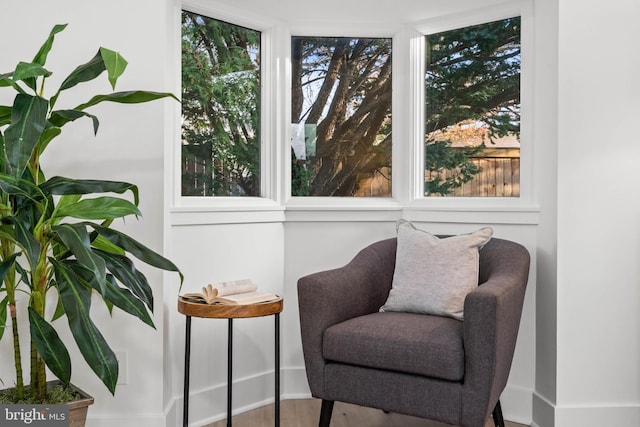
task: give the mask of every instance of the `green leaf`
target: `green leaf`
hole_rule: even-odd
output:
[[[12,107],[8,106],[0,106],[0,126],[2,126],[7,125],[11,123],[11,119]]]
[[[4,231],[0,230],[0,239],[3,240],[17,244],[18,242],[16,241],[14,236]]]
[[[14,265],[15,259],[20,253],[15,253],[1,262],[0,265],[0,291],[5,290],[2,286],[3,281],[13,265]],[[7,294],[0,302],[0,340],[1,340],[5,330],[7,318],[7,308],[9,300],[9,296]]]
[[[43,132],[38,143],[38,153],[41,154],[43,153],[50,142],[61,133],[61,128],[54,126],[48,126]]]
[[[96,224],[88,223],[86,224],[94,228],[97,232],[108,240],[130,253],[140,260],[150,265],[163,270],[177,272],[181,279],[182,284],[184,276],[176,266],[170,261],[137,241],[129,236],[116,230],[107,227],[103,227]]]
[[[36,63],[19,62],[14,72],[13,77],[13,81],[25,81],[28,79],[36,78],[42,76],[49,77],[52,73],[46,69],[41,65]]]
[[[119,53],[102,47],[99,49],[108,73],[108,78],[113,90],[115,90],[117,80],[124,72],[128,63]]]
[[[114,305],[115,306],[130,314],[138,318],[148,325],[155,328],[152,320],[143,302],[127,289],[120,288],[112,275],[107,275],[107,280],[102,284],[97,284],[90,272],[72,260],[65,263],[80,278],[85,281],[87,286],[91,286],[100,293],[111,314]]]
[[[180,101],[173,94],[167,93],[144,91],[127,91],[125,92],[116,92],[111,94],[97,95],[87,102],[76,107],[75,110],[83,110],[87,108],[106,101],[111,102],[131,104],[144,103],[163,98],[170,97]]]
[[[86,63],[79,66],[64,80],[58,92],[68,89],[77,85],[77,84],[93,80],[101,74],[106,68],[100,52],[99,50],[92,59]]]
[[[11,268],[14,264],[16,257],[20,255],[19,253],[14,253],[5,259],[1,262],[0,263],[0,285],[1,285]]]
[[[19,221],[14,219],[13,221],[15,229],[16,240],[21,248],[23,248],[28,259],[29,264],[33,269],[37,264],[39,259],[41,246],[39,241],[33,236],[32,232]]]
[[[17,180],[12,176],[0,173],[0,190],[7,194],[21,196],[35,202],[42,200],[46,195],[33,183],[24,179]]]
[[[60,224],[51,228],[60,238],[74,256],[78,262],[92,272],[98,283],[104,283],[106,274],[106,269],[104,260],[92,252],[89,235],[84,224]]]
[[[92,242],[93,247],[102,251],[113,254],[122,255],[124,256],[126,253],[123,249],[116,245],[112,243],[103,237],[98,234],[96,238]]]
[[[150,315],[142,301],[132,294],[128,289],[121,288],[107,279],[107,291],[105,295],[103,295],[104,299],[124,311],[136,317],[148,325],[155,329],[155,326]]]
[[[153,312],[153,292],[144,274],[137,270],[135,266],[131,260],[125,256],[99,250],[95,250],[96,254],[102,257],[105,261],[107,270],[121,283],[130,290],[141,300],[145,303],[149,310]]]
[[[28,286],[31,287],[32,283],[31,282],[31,277],[29,273],[19,264],[21,263],[15,263],[16,271],[20,274],[21,278],[20,280]]]
[[[46,126],[48,103],[46,99],[40,97],[23,94],[18,94],[14,101],[12,115],[12,124],[5,130],[5,148],[8,160],[12,170],[12,175],[17,178],[21,177],[31,156],[31,154]]]
[[[127,289],[121,288],[117,285],[113,276],[109,276],[106,281],[106,285],[102,291],[102,296],[108,307],[116,306],[125,312],[130,314],[138,318],[146,324],[155,329],[155,326],[152,319],[144,303]],[[101,290],[96,288],[99,292]]]
[[[56,206],[56,210],[58,210],[70,205],[72,205],[76,203],[80,200],[82,196],[78,194],[74,194],[70,195],[64,195],[59,198]]]
[[[92,59],[86,63],[79,66],[65,79],[56,93],[50,100],[51,108],[55,105],[59,95],[62,91],[73,87],[80,83],[90,81],[96,78],[106,69],[99,50]]]
[[[65,315],[64,308],[61,299],[58,294],[58,296],[56,306],[56,308],[53,315],[51,320],[52,322],[60,318]]]
[[[56,279],[55,281],[68,321],[71,332],[85,360],[113,395],[116,387],[118,374],[118,363],[117,358],[96,326],[92,321],[89,313],[91,304],[91,290],[84,285],[82,279],[76,275],[70,267],[58,261],[52,260]]]
[[[1,302],[0,300],[0,340],[1,340],[5,330],[7,322],[7,314],[8,296],[5,296]]]
[[[26,93],[22,88],[22,87],[15,82],[12,77],[13,77],[13,72],[9,73],[3,74],[0,74],[0,87],[6,87],[10,86],[14,88],[17,92],[22,94]]]
[[[56,176],[41,184],[41,189],[49,194],[58,195],[62,195],[102,193],[113,193],[122,194],[128,191],[132,192],[134,199],[134,204],[138,205],[139,201],[138,188],[136,185],[125,182],[96,180],[80,180]]]
[[[59,24],[54,26],[45,42],[41,47],[35,56],[32,62],[37,64],[44,65],[46,62],[47,56],[51,49],[54,40],[54,36],[58,33],[62,31],[66,28],[67,24]]]
[[[4,73],[0,74],[0,87],[5,87],[10,86],[14,83],[12,78],[13,72],[9,73]]]
[[[71,373],[71,362],[69,354],[64,344],[59,337],[55,329],[31,307],[28,308],[31,337],[38,353],[55,376],[67,385],[70,381]]]
[[[75,120],[79,118],[86,117],[91,118],[93,125],[94,135],[97,134],[98,129],[99,125],[99,121],[96,116],[82,111],[74,110],[57,110],[52,112],[49,119],[50,123],[57,127],[61,127],[67,123]]]
[[[4,136],[1,130],[0,131],[0,174],[3,174],[7,172],[8,161],[5,154],[6,154],[5,149]],[[1,122],[0,124],[0,128],[2,126]]]
[[[119,218],[129,215],[139,215],[141,214],[137,206],[127,200],[114,197],[106,196],[81,200],[76,203],[61,207],[56,208],[54,212],[54,217],[70,217],[80,219],[99,220],[103,220]]]

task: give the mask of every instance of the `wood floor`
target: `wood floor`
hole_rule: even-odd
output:
[[[398,414],[386,414],[382,411],[339,402],[336,402],[333,411],[331,427],[451,427],[446,424]],[[299,400],[285,400],[281,402],[281,427],[317,427],[318,419],[320,408],[320,401],[315,399],[303,399]],[[274,427],[274,409],[273,404],[232,417],[233,427]],[[226,419],[204,426],[206,427],[226,427]],[[506,421],[506,427],[525,427],[522,425]],[[490,420],[485,427],[493,427],[494,423]]]

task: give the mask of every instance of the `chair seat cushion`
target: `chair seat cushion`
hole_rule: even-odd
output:
[[[323,336],[323,357],[327,360],[349,364],[402,372],[453,381],[462,381],[464,372],[463,322],[448,317],[398,312],[379,312],[351,319],[327,328]]]

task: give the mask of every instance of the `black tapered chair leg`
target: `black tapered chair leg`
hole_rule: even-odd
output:
[[[329,427],[334,404],[334,401],[324,400],[322,400],[321,408],[319,424],[319,427]]]
[[[496,427],[505,427],[500,401],[498,400],[492,414],[495,426]]]

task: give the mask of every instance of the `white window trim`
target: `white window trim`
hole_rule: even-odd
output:
[[[533,112],[533,0],[512,1],[459,14],[442,16],[398,28],[355,24],[345,30],[344,25],[321,23],[288,26],[212,0],[176,0],[175,8],[188,10],[227,22],[261,31],[262,42],[261,143],[261,197],[185,197],[180,195],[181,181],[181,167],[180,132],[180,119],[173,126],[174,143],[167,151],[173,175],[168,189],[170,204],[170,223],[174,225],[303,221],[390,221],[402,217],[414,220],[479,223],[537,224],[539,220],[534,174]],[[431,33],[494,21],[518,15],[522,17],[521,139],[523,143],[521,149],[522,160],[520,174],[521,196],[516,198],[498,197],[427,197],[423,196],[424,150],[424,84],[424,35]],[[290,41],[292,35],[319,36],[391,37],[393,41],[394,66],[392,111],[394,140],[392,149],[393,175],[392,198],[320,197],[291,197],[291,171],[290,158],[291,72]],[[177,64],[175,93],[180,93],[180,21],[178,17],[174,64]],[[180,105],[174,109],[173,118],[181,117]],[[543,173],[541,165],[536,165],[536,173]]]
[[[424,121],[420,120],[412,126],[415,156],[412,164],[414,169],[411,185],[411,197],[405,205],[411,209],[450,209],[457,212],[461,209],[499,211],[511,209],[515,211],[538,211],[533,205],[536,199],[533,175],[534,164],[533,112],[533,25],[532,21],[533,7],[531,0],[504,3],[458,14],[434,18],[418,23],[415,27],[414,37],[411,41],[411,75],[408,80],[415,82],[415,88],[412,93],[413,110],[416,111],[416,117],[424,117],[424,93],[423,82],[425,70],[424,57],[424,36],[431,34],[476,25],[517,16],[521,16],[521,131],[520,197],[432,197],[424,196],[424,185],[422,176],[424,172]]]
[[[319,23],[317,24],[298,26],[293,25],[288,28],[283,43],[283,60],[285,67],[282,96],[283,114],[281,119],[283,130],[284,151],[282,160],[284,167],[284,178],[282,184],[282,192],[284,196],[284,202],[287,211],[308,212],[316,211],[324,212],[341,210],[351,212],[365,210],[379,211],[388,209],[394,211],[402,208],[402,203],[396,192],[396,176],[392,181],[392,197],[341,197],[323,196],[319,197],[291,196],[291,163],[290,156],[291,144],[291,81],[292,77],[291,36],[328,37],[391,38],[394,58],[392,81],[394,94],[398,77],[396,71],[396,46],[398,45],[396,37],[397,28],[359,24],[350,25],[347,29],[344,25]],[[399,127],[396,123],[396,96],[392,101],[392,111],[393,117],[392,127],[394,134]],[[396,153],[395,142],[392,149],[392,160]]]
[[[261,61],[260,150],[260,197],[251,197],[181,196],[181,149],[179,143],[175,144],[172,153],[174,174],[172,180],[172,212],[181,213],[212,211],[246,210],[250,211],[270,209],[281,210],[281,197],[278,184],[282,179],[279,164],[281,145],[277,143],[277,127],[273,125],[277,122],[277,100],[276,91],[277,61],[274,38],[278,30],[276,23],[259,16],[253,16],[245,11],[233,8],[227,5],[205,0],[184,0],[181,4],[181,10],[186,10],[229,23],[253,29],[261,32]],[[181,93],[180,80],[181,72],[177,71],[177,93]],[[180,141],[181,125],[178,124],[176,141]],[[182,29],[178,25],[178,44]],[[178,53],[177,63],[181,64],[181,58]]]

